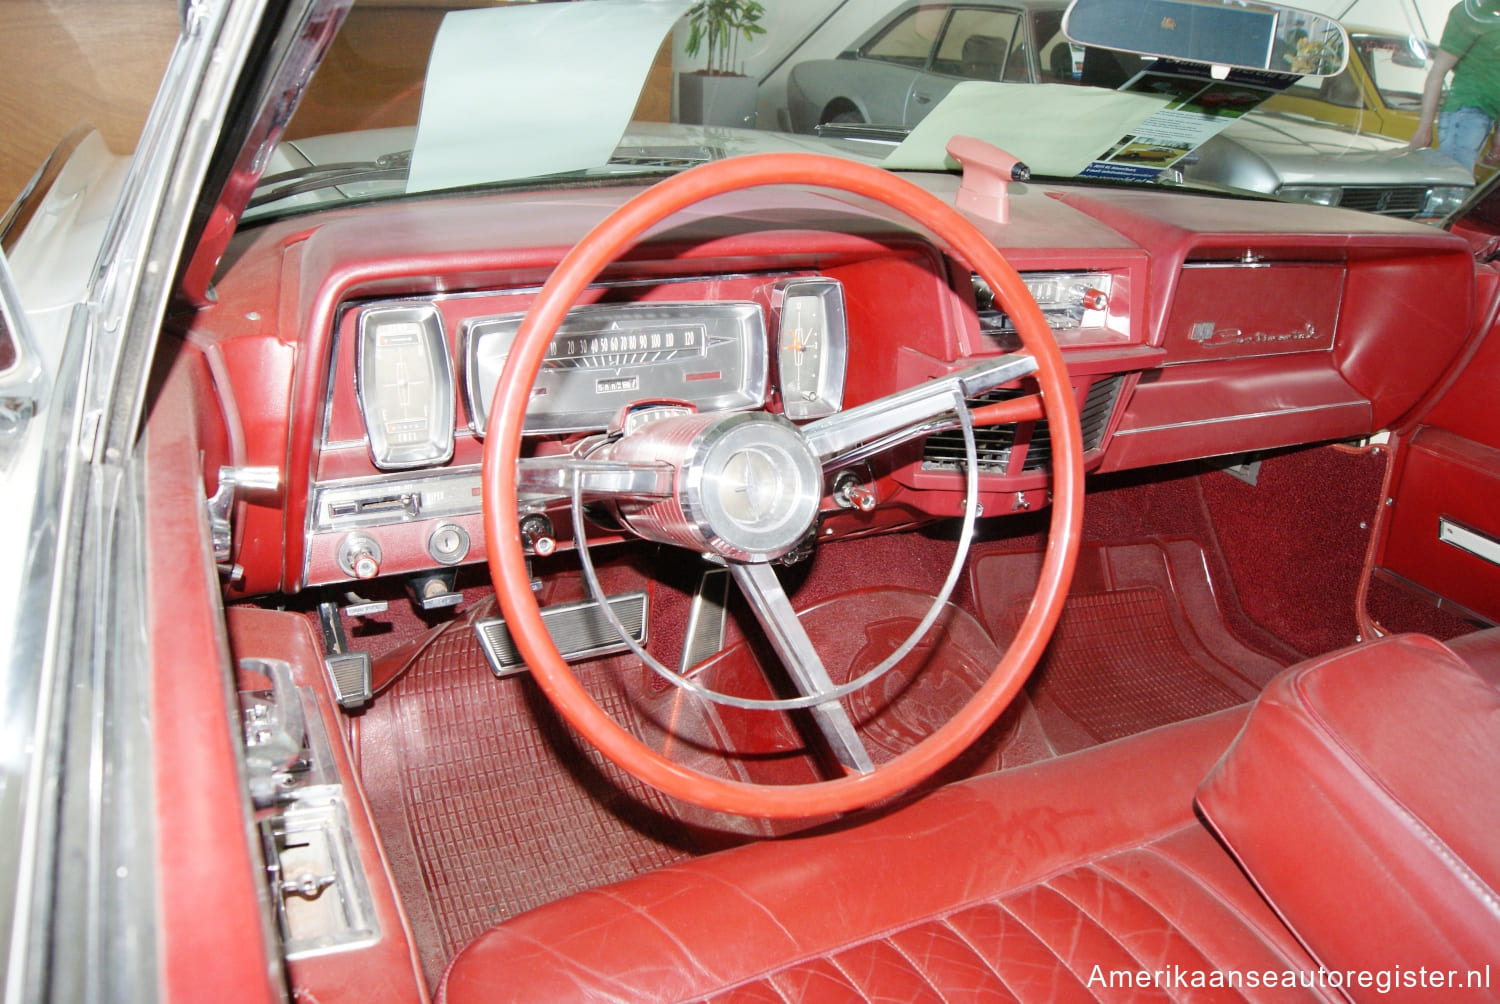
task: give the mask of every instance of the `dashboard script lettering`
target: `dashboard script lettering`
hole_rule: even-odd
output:
[[[1267,332],[1261,331],[1247,332],[1239,328],[1228,327],[1218,328],[1213,321],[1194,322],[1189,331],[1188,338],[1202,347],[1207,348],[1234,345],[1271,345],[1319,341],[1320,336],[1314,324],[1309,322],[1298,328],[1285,332]]]

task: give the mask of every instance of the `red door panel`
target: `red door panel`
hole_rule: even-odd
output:
[[[1426,426],[1410,441],[1393,510],[1383,563],[1385,568],[1489,620],[1500,620],[1500,565],[1473,552],[1487,550],[1486,541],[1494,541],[1494,550],[1500,553],[1500,450],[1436,426]]]
[[[1500,325],[1491,310],[1475,314],[1490,317],[1491,325],[1462,371],[1404,440],[1379,566],[1489,621],[1500,621],[1500,410],[1495,399],[1500,385]],[[1493,283],[1480,282],[1479,289],[1493,289]]]

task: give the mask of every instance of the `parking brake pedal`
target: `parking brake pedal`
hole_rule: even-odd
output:
[[[326,655],[324,663],[337,702],[342,709],[350,711],[362,708],[373,696],[370,654],[366,651],[352,652],[343,628],[340,609],[332,602],[323,602],[317,607]]]
[[[541,610],[541,618],[564,660],[573,661],[626,651],[629,647],[606,617],[599,603],[589,600],[550,606]],[[475,632],[491,669],[498,678],[511,675],[527,668],[503,618],[496,617],[475,622]],[[633,641],[644,645],[647,635],[648,604],[646,591],[636,591],[609,598],[610,607]]]

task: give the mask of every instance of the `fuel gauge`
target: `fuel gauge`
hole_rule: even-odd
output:
[[[823,417],[836,413],[841,409],[847,357],[847,327],[842,285],[837,280],[818,278],[792,280],[782,284],[773,292],[772,306],[777,342],[778,377],[784,413],[788,418],[799,420]]]
[[[416,303],[368,308],[361,314],[356,352],[356,389],[374,463],[381,470],[398,470],[447,461],[452,456],[455,406],[452,369],[441,318],[433,304]]]

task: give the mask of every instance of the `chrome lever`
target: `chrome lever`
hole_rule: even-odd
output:
[[[1038,369],[1035,359],[1028,354],[1012,353],[972,365],[806,425],[801,429],[804,436],[826,470],[845,464],[868,441],[880,439],[885,448],[926,433],[928,421],[953,410],[955,393],[966,399],[972,399],[996,387],[1032,374]]]

